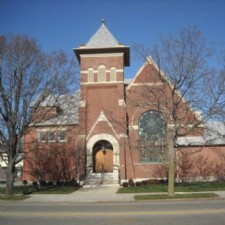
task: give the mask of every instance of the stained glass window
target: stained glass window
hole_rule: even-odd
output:
[[[139,120],[139,151],[140,161],[143,162],[160,162],[164,151],[165,146],[166,130],[166,123],[163,116],[160,112],[154,111],[148,111],[144,113],[143,113]]]

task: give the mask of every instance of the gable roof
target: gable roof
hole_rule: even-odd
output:
[[[79,112],[80,96],[80,92],[78,91],[73,95],[61,95],[58,97],[56,103],[55,101],[53,106],[52,98],[56,98],[54,96],[50,96],[39,106],[43,107],[47,107],[49,106],[54,107],[59,107],[60,109],[60,114],[55,117],[36,123],[35,122],[35,126],[39,126],[64,125],[78,125],[79,123]]]
[[[91,37],[89,41],[87,42],[86,47],[91,48],[102,48],[113,47],[117,47],[119,44],[115,37],[112,34],[105,25],[105,24],[103,21],[100,27],[95,34]]]

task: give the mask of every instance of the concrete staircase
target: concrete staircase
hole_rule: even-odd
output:
[[[85,180],[85,186],[119,186],[119,180],[115,178],[113,173],[92,173],[87,176]]]

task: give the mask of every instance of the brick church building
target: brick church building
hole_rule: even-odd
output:
[[[26,155],[23,168],[23,180],[72,180],[83,181],[87,184],[91,182],[101,184],[105,183],[114,184],[121,184],[131,178],[136,181],[155,179],[167,179],[168,134],[169,128],[175,126],[170,116],[171,110],[170,98],[166,98],[168,104],[163,103],[165,96],[170,94],[171,84],[163,73],[159,73],[158,67],[149,56],[132,80],[125,80],[124,67],[130,66],[130,48],[118,42],[103,22],[97,31],[86,44],[74,49],[74,53],[80,63],[80,90],[72,96],[60,96],[56,105],[52,105],[51,97],[47,98],[40,107],[40,112],[48,110],[46,119],[35,124],[24,138],[25,146]],[[174,145],[176,152],[176,180],[191,179],[198,180],[219,178],[225,176],[225,127],[220,123],[214,123],[192,129],[196,124],[200,124],[201,116],[182,100],[179,105],[178,115],[183,124],[189,124],[180,130],[181,134]],[[222,133],[223,137],[214,132],[214,127]],[[163,93],[158,90],[165,84]]]

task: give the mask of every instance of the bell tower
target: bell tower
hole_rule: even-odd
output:
[[[75,54],[80,64],[80,101],[79,124],[80,129],[79,134],[86,152],[86,160],[87,164],[86,169],[86,176],[96,180],[102,179],[102,174],[104,174],[105,178],[109,182],[117,183],[119,181],[120,159],[120,155],[124,148],[124,139],[126,135],[125,128],[126,121],[125,110],[126,106],[124,92],[124,67],[129,66],[130,60],[130,48],[118,42],[106,26],[104,20],[102,20],[101,26],[85,45],[82,45],[78,48],[74,49]]]

